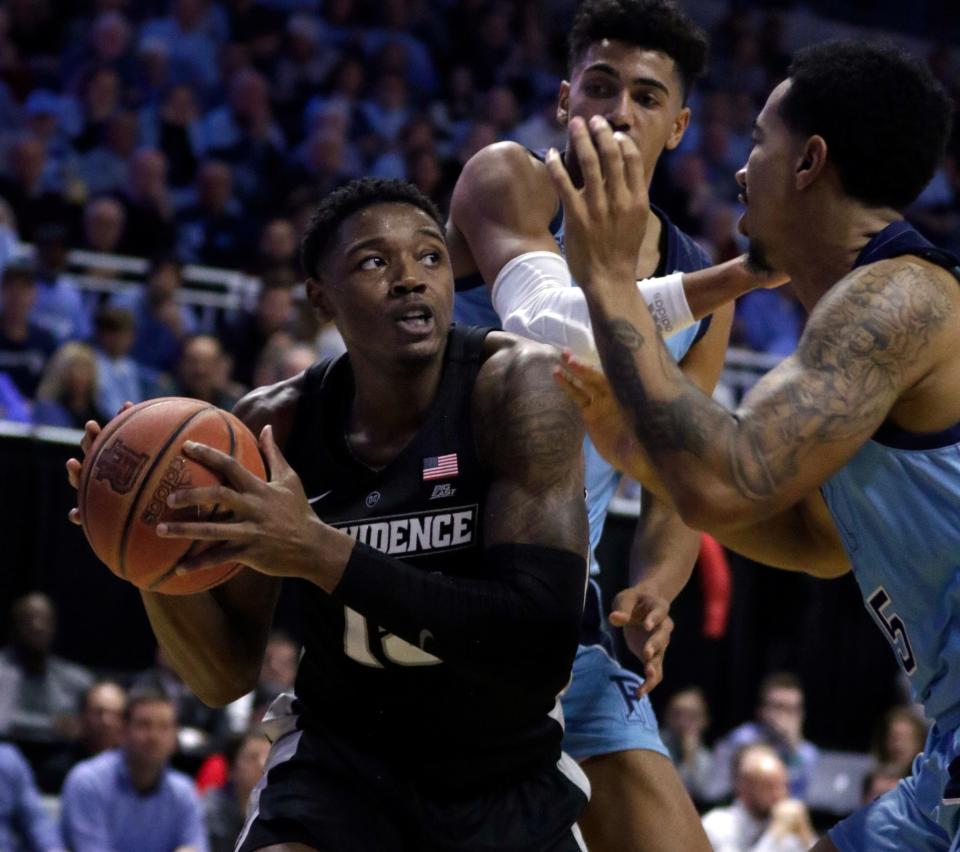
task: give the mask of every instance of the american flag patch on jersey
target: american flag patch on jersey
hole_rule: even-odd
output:
[[[423,470],[422,477],[424,481],[429,480],[455,477],[459,474],[457,454],[453,453],[445,455],[424,458],[423,463]]]

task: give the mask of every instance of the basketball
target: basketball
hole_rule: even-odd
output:
[[[237,417],[208,403],[188,398],[171,397],[147,400],[121,413],[103,428],[84,460],[77,495],[85,534],[96,555],[118,576],[145,590],[174,595],[193,594],[223,583],[240,569],[239,563],[229,563],[177,577],[175,570],[182,560],[215,543],[157,537],[155,529],[159,522],[207,520],[215,514],[218,507],[204,508],[204,517],[197,518],[197,509],[170,509],[166,502],[168,495],[180,487],[213,485],[219,481],[218,475],[182,454],[182,446],[188,439],[226,452],[261,479],[267,478],[256,438]]]

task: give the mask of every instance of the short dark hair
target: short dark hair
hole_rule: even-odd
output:
[[[867,205],[902,210],[912,203],[930,180],[944,154],[951,129],[953,108],[949,95],[923,61],[889,44],[844,40],[815,45],[797,52],[787,72],[791,84],[778,109],[789,130],[805,136],[821,135],[827,143],[829,160],[835,165],[845,193]]]
[[[762,703],[770,691],[774,689],[788,689],[803,692],[802,684],[799,678],[794,674],[790,672],[775,672],[765,677],[760,685],[759,692],[759,698]]]
[[[592,45],[605,39],[621,41],[641,48],[662,52],[674,61],[682,81],[684,100],[703,71],[707,62],[708,45],[704,31],[670,0],[584,0],[575,14],[569,38],[568,62],[570,70],[574,68]]]
[[[434,203],[414,185],[404,180],[364,178],[353,181],[330,193],[321,200],[304,233],[301,243],[301,264],[306,275],[315,277],[321,258],[330,247],[342,222],[358,211],[380,203],[404,203],[417,207],[433,219],[444,234],[446,224]]]
[[[129,723],[136,708],[142,704],[155,703],[161,703],[173,706],[176,715],[177,703],[158,683],[147,682],[135,686],[128,692],[124,716],[124,720]]]
[[[94,318],[94,328],[97,333],[108,333],[130,331],[134,330],[136,322],[133,314],[129,309],[107,304],[97,309]]]

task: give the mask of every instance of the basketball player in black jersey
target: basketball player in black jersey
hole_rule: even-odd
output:
[[[142,593],[158,641],[188,685],[207,703],[221,706],[254,688],[282,576],[300,582],[306,640],[294,696],[281,696],[264,721],[274,743],[265,776],[256,788],[238,849],[356,851],[491,849],[575,850],[584,848],[576,824],[589,787],[575,762],[561,754],[557,696],[570,677],[586,580],[587,525],[583,498],[582,427],[576,410],[550,377],[557,361],[551,349],[503,333],[449,326],[454,285],[441,218],[427,198],[403,182],[360,180],[329,195],[320,206],[303,241],[310,300],[333,317],[347,345],[347,356],[246,396],[235,410],[260,436],[271,479],[262,483],[223,453],[196,444],[183,452],[222,475],[226,485],[178,490],[169,505],[183,508],[216,504],[232,513],[229,521],[160,524],[158,534],[218,542],[178,570],[197,571],[233,559],[251,568],[219,588],[185,598]],[[67,465],[75,483],[79,462]],[[89,427],[84,450],[97,431]]]

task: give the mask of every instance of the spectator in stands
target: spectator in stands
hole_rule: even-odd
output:
[[[140,257],[153,257],[173,250],[176,238],[173,206],[167,188],[167,163],[163,152],[152,148],[140,148],[131,156],[129,179],[120,197],[125,209],[126,224],[123,241],[123,253]]]
[[[98,409],[109,416],[116,414],[127,400],[136,403],[159,394],[161,386],[160,376],[153,370],[135,361],[130,355],[136,336],[135,319],[130,310],[107,304],[99,309],[94,319],[94,344],[99,376],[99,391],[97,402]]]
[[[122,748],[107,751],[78,764],[68,774],[62,793],[62,831],[65,842],[75,852],[168,852],[172,850],[202,852],[209,849],[202,819],[202,805],[190,779],[167,765],[177,742],[177,717],[175,704],[160,691],[144,689],[131,692],[126,709]]]
[[[250,205],[260,204],[258,195],[273,188],[268,182],[268,176],[277,172],[282,166],[286,143],[283,133],[273,116],[268,82],[262,74],[247,66],[237,71],[230,80],[227,105],[213,111],[203,121],[202,133],[204,149],[207,155],[228,162],[233,166],[236,193]]]
[[[894,789],[905,775],[901,767],[887,764],[875,766],[864,778],[862,788],[861,805],[866,805],[882,795]]]
[[[361,170],[360,163],[352,153],[343,126],[333,126],[317,128],[300,147],[284,179],[284,190],[288,198],[302,188],[310,188],[311,209],[315,209],[316,201],[325,194],[348,181]]]
[[[16,212],[20,236],[24,241],[32,241],[39,225],[46,222],[74,222],[76,217],[75,208],[61,193],[63,187],[58,184],[48,162],[46,146],[42,139],[32,134],[23,134],[16,139],[7,151],[8,172],[0,181],[0,196],[8,202]]]
[[[766,744],[775,749],[788,770],[790,794],[801,800],[805,797],[813,767],[819,752],[813,744],[803,739],[802,732],[804,717],[804,694],[799,679],[791,673],[774,673],[765,678],[760,687],[756,721],[746,723],[734,729],[715,745],[716,770],[715,781],[710,793],[711,800],[717,800],[728,794],[734,754],[745,746],[756,743]]]
[[[226,785],[209,792],[204,799],[205,817],[211,852],[232,852],[243,826],[248,801],[251,792],[263,773],[271,743],[260,733],[250,733],[240,739],[231,742],[226,751],[226,757],[229,763],[229,775]]]
[[[232,379],[247,387],[252,387],[254,369],[265,346],[274,334],[281,331],[292,333],[296,317],[293,296],[293,280],[288,272],[275,273],[264,280],[259,292],[255,309],[251,311],[241,311],[224,327],[220,336],[223,347],[232,360]]]
[[[108,66],[92,67],[81,86],[81,126],[71,143],[77,152],[83,154],[94,148],[103,141],[108,120],[119,109],[121,102],[121,82],[118,73]]]
[[[260,387],[291,378],[309,368],[318,358],[317,351],[310,345],[293,341],[289,336],[280,334],[273,337],[262,352],[253,375],[252,387]]]
[[[85,340],[89,338],[91,330],[90,316],[75,278],[67,270],[67,244],[68,234],[65,226],[58,223],[47,223],[38,228],[35,236],[37,297],[31,316],[33,322],[48,331],[61,343],[70,340]]]
[[[173,257],[161,256],[153,260],[148,274],[146,286],[142,291],[117,295],[110,300],[111,306],[128,309],[134,317],[136,332],[134,343],[129,355],[138,363],[156,371],[169,373],[173,371],[179,359],[184,339],[197,332],[197,320],[190,308],[178,301],[177,295],[182,283],[180,265]]]
[[[56,616],[53,603],[45,594],[34,592],[15,600],[11,609],[11,633],[9,645],[0,650],[0,735],[25,745],[58,743],[75,738],[77,731],[77,711],[82,697],[93,681],[91,674],[84,668],[54,655],[52,651],[56,628]]]
[[[872,753],[878,764],[893,766],[898,770],[901,776],[911,774],[914,758],[923,750],[928,730],[927,724],[922,717],[909,706],[899,706],[893,708],[886,713],[880,723],[874,737]]]
[[[29,765],[15,746],[0,742],[0,849],[8,852],[65,852],[55,825],[44,809]]]
[[[144,144],[162,152],[167,159],[169,184],[176,189],[186,188],[194,181],[199,160],[202,150],[202,138],[199,107],[194,90],[187,83],[171,87],[166,93],[159,107],[149,107],[141,113],[141,128]]]
[[[123,206],[113,197],[102,196],[93,198],[84,206],[83,221],[83,248],[89,251],[111,254],[115,254],[120,252],[126,224],[126,218]]]
[[[788,797],[786,768],[776,752],[768,746],[758,744],[744,747],[737,755],[734,768],[735,798],[731,806],[716,808],[703,816],[703,825],[714,852],[801,852],[810,848],[816,840],[805,805],[800,801]]]
[[[229,411],[242,394],[229,382],[229,361],[216,337],[200,334],[192,337],[185,341],[182,353],[177,368],[175,394],[202,400]]]
[[[192,757],[203,754],[223,740],[229,731],[225,714],[221,708],[209,708],[185,685],[182,679],[170,665],[160,648],[157,648],[154,667],[140,674],[135,681],[133,691],[143,689],[160,691],[175,704],[178,722],[177,741],[179,754]]]
[[[4,267],[0,284],[0,371],[5,372],[25,399],[32,400],[36,391],[46,362],[58,346],[52,334],[30,320],[37,297],[37,285],[33,267],[24,261],[15,259]]]
[[[277,217],[268,221],[262,229],[259,243],[257,260],[253,269],[254,274],[267,275],[274,273],[290,274],[295,280],[299,265],[298,253],[299,249],[296,231],[292,222],[288,218]]]
[[[338,52],[327,45],[322,24],[318,18],[305,13],[294,13],[288,20],[286,26],[286,48],[279,60],[272,76],[274,99],[282,112],[287,131],[299,136],[301,131],[302,107],[322,85],[339,57]]]
[[[44,792],[59,794],[66,776],[72,767],[80,762],[110,749],[118,748],[122,743],[124,713],[126,706],[126,691],[118,684],[107,679],[95,683],[87,690],[80,708],[79,731],[78,739],[43,763],[38,772],[38,784]]]
[[[234,197],[232,170],[226,163],[210,159],[202,164],[197,174],[197,202],[183,211],[178,220],[178,254],[183,262],[235,268],[243,265],[249,256],[248,235],[241,212],[243,208]]]
[[[217,47],[224,34],[210,20],[209,4],[201,0],[173,0],[169,16],[147,22],[141,29],[141,44],[147,40],[162,43],[166,48],[175,78],[180,81],[196,84],[206,91],[212,91],[218,82]]]
[[[710,723],[705,699],[702,692],[697,686],[677,691],[670,699],[664,717],[664,726],[660,732],[663,740],[686,788],[695,802],[705,802],[714,768],[714,761],[710,750],[704,745],[703,735]]]
[[[5,372],[0,371],[0,420],[22,423],[29,423],[31,419],[31,411],[29,402],[25,399],[11,379]]]
[[[80,158],[77,168],[78,174],[90,194],[119,193],[126,187],[129,175],[129,161],[137,145],[138,123],[136,114],[130,111],[117,111],[106,120],[102,142],[89,150]]]
[[[93,349],[87,344],[76,341],[71,341],[62,345],[53,355],[47,365],[36,393],[36,400],[33,410],[33,422],[37,424],[82,429],[87,421],[92,420],[104,425],[114,412],[106,412],[99,408],[99,376],[97,360]]]

